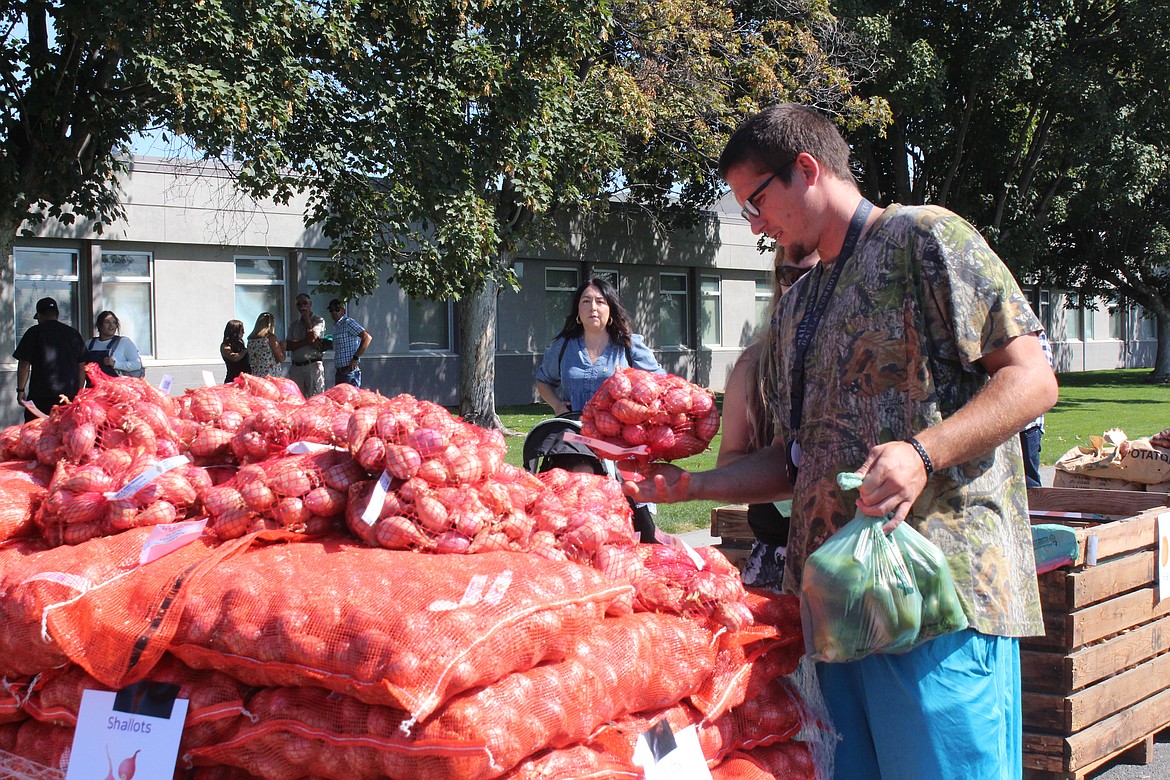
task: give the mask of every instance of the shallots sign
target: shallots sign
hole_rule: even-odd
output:
[[[120,692],[85,690],[82,697],[66,780],[127,780],[170,777],[174,774],[183,727],[188,708],[188,700],[175,698],[176,687],[144,683],[138,683]]]

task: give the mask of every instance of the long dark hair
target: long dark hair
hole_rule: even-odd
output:
[[[585,290],[591,286],[595,287],[602,295],[610,307],[610,317],[606,327],[611,342],[624,347],[630,346],[632,330],[629,318],[612,284],[604,278],[593,277],[581,284],[575,292],[564,326],[555,338],[568,339],[583,335],[584,329],[578,318],[578,310],[581,298]]]
[[[244,340],[245,328],[244,324],[241,320],[232,319],[226,323],[224,331],[224,337],[221,344],[242,344]]]

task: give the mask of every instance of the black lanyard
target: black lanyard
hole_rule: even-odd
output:
[[[804,401],[804,381],[807,353],[844,267],[854,251],[873,207],[871,202],[862,197],[852,217],[840,252],[835,260],[825,287],[812,307],[808,308],[797,327],[794,344],[795,348],[790,393],[790,435],[792,440],[787,449],[790,476],[794,479],[797,467],[793,452],[797,433],[802,422]]]

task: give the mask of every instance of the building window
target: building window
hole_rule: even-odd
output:
[[[153,307],[152,284],[153,258],[150,252],[130,252],[108,253],[103,251],[101,255],[102,294],[103,304],[101,308],[113,311],[117,316],[120,328],[119,333],[133,341],[141,355],[153,355]]]
[[[684,346],[688,343],[689,321],[688,283],[686,274],[662,273],[659,277],[660,283],[658,347]]]
[[[754,336],[758,336],[769,328],[772,302],[773,288],[769,279],[755,281],[755,327]]]
[[[572,305],[574,295],[579,284],[578,270],[574,268],[545,268],[545,342],[549,342],[562,330]]]
[[[620,301],[622,292],[620,284],[621,281],[620,274],[617,270],[605,269],[600,269],[594,268],[592,272],[593,277],[608,281],[617,293]]]
[[[1109,308],[1109,338],[1116,340],[1125,340],[1125,329],[1126,311],[1122,303]]]
[[[452,331],[452,308],[450,303],[445,301],[433,301],[413,298],[409,300],[408,321],[410,351],[452,351],[451,335]]]
[[[312,308],[315,315],[324,318],[328,329],[330,322],[327,311],[327,304],[333,298],[338,296],[334,293],[317,292],[317,286],[326,280],[326,269],[331,260],[326,257],[307,257],[306,283],[301,290],[296,290],[297,294],[304,292],[309,295],[312,302]]]
[[[700,276],[700,343],[707,346],[721,346],[721,309],[720,278],[716,276]]]
[[[1137,336],[1138,340],[1157,340],[1157,319],[1153,316],[1146,316],[1146,312],[1141,307],[1135,307],[1135,316],[1138,320],[1137,327]]]
[[[1074,294],[1067,294],[1062,312],[1064,321],[1064,335],[1066,340],[1083,340],[1082,315],[1078,296]]]
[[[93,329],[79,322],[79,310],[78,275],[79,255],[76,251],[64,249],[36,249],[13,247],[15,292],[14,299],[14,337],[17,342],[27,329],[37,323],[34,319],[36,301],[44,297],[53,297],[58,304],[60,320],[73,326],[84,333],[90,333]]]
[[[235,257],[236,271],[236,316],[244,323],[246,332],[250,333],[261,313],[267,311],[275,315],[277,336],[282,339],[286,333],[285,300],[285,278],[284,259],[279,257]]]
[[[1088,341],[1096,339],[1096,310],[1087,306],[1082,305],[1080,309],[1080,313],[1082,320],[1082,331],[1084,340]]]
[[[1050,290],[1041,288],[1038,292],[1038,304],[1036,308],[1036,312],[1046,332],[1051,335],[1057,340],[1064,341],[1064,334],[1055,334],[1053,327]]]

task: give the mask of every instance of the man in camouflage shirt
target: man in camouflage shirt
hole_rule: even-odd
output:
[[[784,587],[798,594],[806,558],[856,514],[891,517],[885,528],[907,522],[945,552],[970,628],[929,640],[903,655],[875,654],[856,661],[818,665],[818,677],[838,733],[835,777],[845,780],[1013,780],[1022,774],[1022,734],[1018,637],[1043,633],[1017,432],[1056,401],[1057,383],[1035,336],[1042,328],[1006,267],[969,223],[944,209],[930,206],[874,208],[862,198],[849,169],[849,148],[829,120],[804,105],[780,104],[749,118],[732,134],[719,167],[756,234],[764,234],[798,257],[818,250],[823,263],[802,278],[781,301],[777,342],[777,408],[801,410],[800,421],[781,418],[778,442],[725,468],[694,474],[664,466],[652,480],[625,486],[635,500],[665,502],[700,498],[744,502],[794,498]],[[864,477],[859,494],[840,490],[834,476],[854,470]]]

